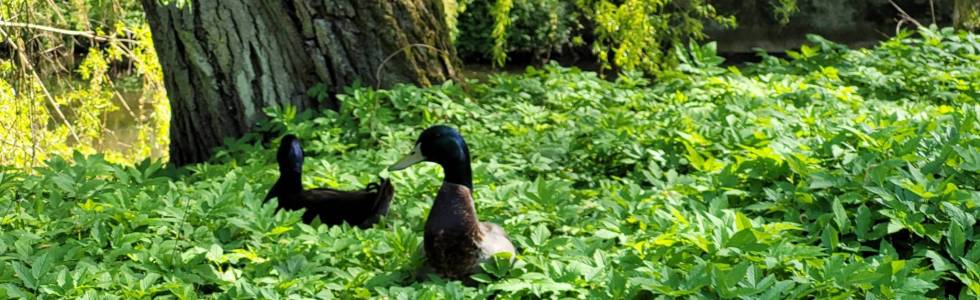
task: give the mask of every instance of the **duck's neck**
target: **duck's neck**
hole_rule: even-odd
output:
[[[285,199],[281,196],[286,195],[295,195],[302,192],[302,183],[301,181],[302,175],[301,171],[289,169],[280,169],[280,176],[278,180],[275,184],[271,193],[267,197],[267,199],[274,196],[281,198],[278,200],[282,203]]]
[[[444,164],[442,167],[444,171],[444,180],[445,182],[457,184],[465,186],[472,191],[473,187],[472,180],[472,172],[469,159],[467,156],[464,160],[458,161],[454,163]]]
[[[465,234],[475,227],[478,222],[472,196],[472,179],[470,166],[467,160],[466,163],[456,163],[443,166],[445,175],[443,183],[430,211],[427,223],[427,229],[437,229],[452,230],[457,234]]]

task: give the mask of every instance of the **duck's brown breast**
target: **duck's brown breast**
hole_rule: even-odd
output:
[[[453,279],[461,279],[475,272],[482,255],[480,244],[483,238],[479,222],[477,218],[470,191],[466,186],[444,182],[437,196],[426,222],[424,238],[424,244],[427,263],[442,277]]]

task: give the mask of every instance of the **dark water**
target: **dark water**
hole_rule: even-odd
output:
[[[143,118],[145,123],[154,110],[150,103],[145,103],[141,110],[139,102],[142,95],[142,91],[136,90],[123,90],[118,93],[122,97],[121,101],[119,96],[113,97],[114,103],[118,109],[106,115],[106,130],[103,135],[102,145],[104,150],[112,150],[127,153],[131,145],[137,141],[139,135],[138,118]],[[129,112],[123,104],[123,101],[133,111]],[[145,124],[147,127],[151,124]]]
[[[130,153],[131,145],[135,143],[139,136],[138,118],[148,119],[153,111],[153,107],[147,102],[140,108],[140,101],[143,91],[133,84],[127,84],[125,79],[115,81],[117,89],[110,99],[116,110],[107,113],[101,118],[104,123],[101,139],[93,147],[100,151],[113,151],[121,153]],[[54,97],[72,91],[67,85],[72,85],[77,89],[84,88],[89,82],[81,81],[64,82],[56,78],[52,78],[45,83]],[[59,107],[71,123],[75,123],[77,116],[77,107],[63,106]],[[154,151],[153,156],[159,156],[159,151]],[[166,145],[156,147],[165,149]],[[107,85],[104,89],[109,89],[112,87]],[[129,111],[125,106],[128,105]]]

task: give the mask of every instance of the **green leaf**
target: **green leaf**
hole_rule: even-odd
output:
[[[751,266],[751,264],[747,262],[744,262],[737,265],[733,268],[724,274],[724,282],[723,286],[730,287],[734,287],[739,282],[745,279],[747,272]]]
[[[823,189],[840,186],[840,179],[832,174],[825,172],[817,172],[810,175],[809,183],[810,181],[809,189],[817,190],[818,189]]]
[[[832,227],[828,224],[823,230],[821,237],[822,242],[823,246],[829,249],[834,250],[839,246],[839,233]]]
[[[514,279],[510,279],[491,285],[489,289],[511,292],[516,292],[529,289],[531,288],[531,284],[521,281]]]
[[[952,270],[956,270],[956,266],[951,264],[944,258],[936,252],[931,250],[927,250],[925,256],[925,257],[929,258],[932,263],[934,270],[940,272],[944,272]]]
[[[849,225],[850,221],[849,220],[842,204],[841,203],[839,198],[835,198],[832,204],[832,208],[834,215],[835,222],[836,222],[842,233],[847,233],[849,230]]]
[[[892,275],[898,274],[900,272],[905,268],[907,261],[905,260],[894,260],[890,262],[891,271]]]
[[[966,213],[959,207],[949,202],[944,201],[942,204],[943,209],[949,217],[951,221],[956,222],[965,227],[972,227],[976,223],[975,218],[971,215]]]
[[[206,254],[206,258],[210,261],[215,262],[220,262],[221,258],[223,254],[223,250],[221,246],[217,244],[212,244]]]
[[[729,238],[725,245],[727,247],[731,247],[740,248],[746,250],[752,250],[757,249],[758,244],[756,244],[757,239],[755,235],[751,229],[744,229],[739,231]]]
[[[980,172],[980,152],[974,147],[969,147],[965,148],[957,146],[954,150],[962,157],[962,161],[959,167],[967,171],[976,172]]]
[[[536,245],[543,245],[547,240],[550,236],[550,232],[544,224],[540,224],[535,227],[531,234],[531,238],[532,242]]]
[[[962,257],[964,253],[965,246],[966,240],[966,236],[962,227],[958,222],[949,222],[949,228],[946,233],[947,239],[947,251],[954,257]]]
[[[938,286],[932,283],[926,281],[919,278],[913,277],[907,277],[901,289],[910,293],[920,294],[918,293],[924,293],[928,291],[936,289]]]
[[[42,278],[47,275],[52,265],[49,259],[49,252],[45,252],[38,256],[32,261],[31,270],[32,277],[37,281],[41,281]]]
[[[737,212],[735,213],[736,225],[736,230],[741,230],[739,231],[746,229],[753,228],[753,226],[751,220],[741,212]]]
[[[611,231],[606,229],[601,229],[597,231],[596,230],[595,236],[602,239],[612,239],[616,238],[620,236],[620,234]]]
[[[33,271],[20,262],[14,261],[12,263],[16,276],[21,279],[25,286],[30,289],[37,289],[37,279],[33,275]]]
[[[862,205],[857,209],[856,220],[856,234],[859,240],[866,240],[868,231],[870,229],[872,221],[872,217],[870,209],[866,205]]]

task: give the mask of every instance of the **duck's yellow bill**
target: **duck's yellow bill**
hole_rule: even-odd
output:
[[[395,171],[404,169],[410,166],[425,160],[425,158],[422,154],[420,144],[416,144],[415,148],[408,155],[389,167],[388,170],[391,171]]]

